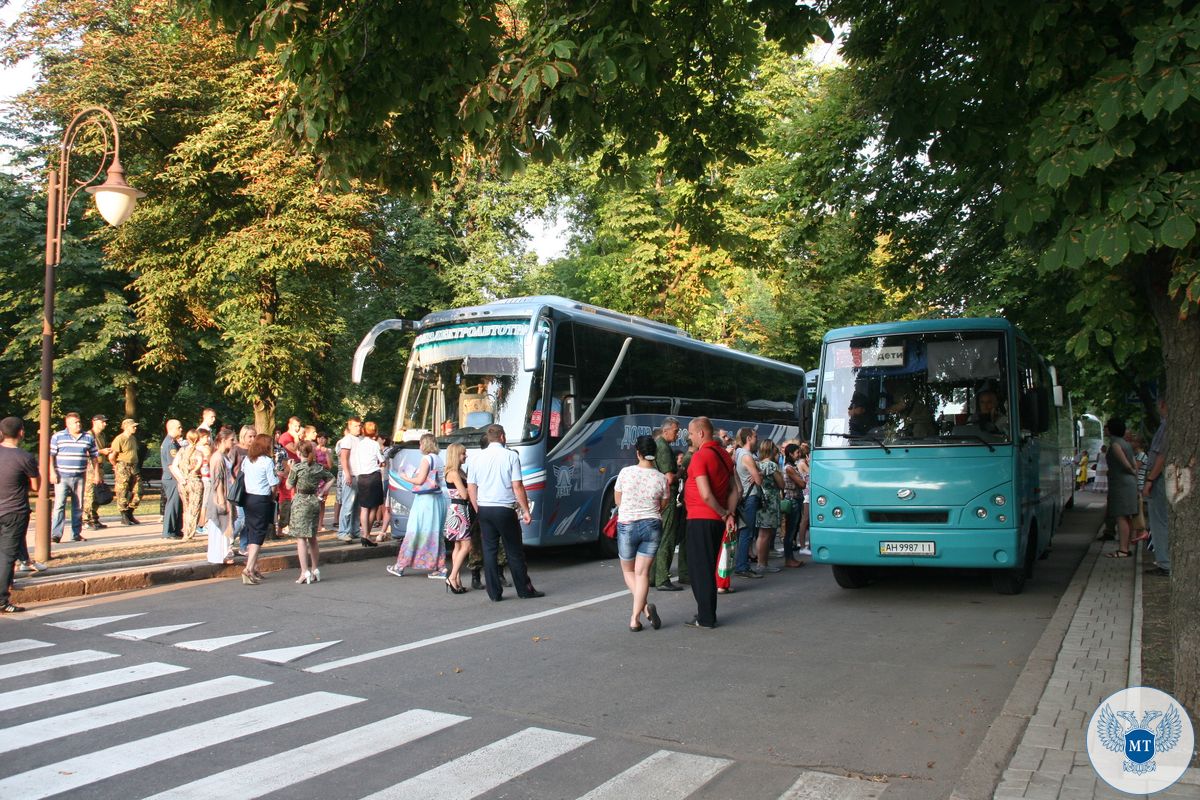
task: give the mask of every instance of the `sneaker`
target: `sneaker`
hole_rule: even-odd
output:
[[[811,547],[801,547],[794,551],[796,555],[811,556]]]
[[[743,578],[762,578],[763,576],[757,572],[753,570],[748,569],[746,570],[739,570],[734,573],[736,575]]]
[[[15,569],[16,572],[21,572],[30,571],[32,568],[30,564],[26,562],[17,562]]]
[[[654,587],[658,591],[670,591],[668,592],[682,591],[682,587],[672,582],[668,579],[667,581]]]
[[[25,567],[34,572],[39,572],[47,570],[48,566],[44,563],[35,561],[26,562]]]
[[[1169,577],[1171,573],[1170,570],[1155,565],[1154,567],[1147,569],[1144,574],[1152,576]]]
[[[394,565],[390,565],[386,567],[386,571],[390,574],[396,577],[403,577],[403,569],[399,568]]]
[[[781,567],[769,565],[760,569],[760,572],[763,572],[772,574],[781,572],[782,571]]]
[[[432,580],[445,580],[448,576],[448,570],[444,569],[432,572],[427,575],[428,578]]]
[[[355,537],[349,535],[337,534],[336,537],[337,540],[345,542],[349,542],[353,541]]]

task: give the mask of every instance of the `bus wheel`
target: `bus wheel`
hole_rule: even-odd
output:
[[[597,524],[597,538],[595,544],[595,551],[600,558],[607,559],[613,559],[618,557],[618,549],[616,539],[605,536],[603,530],[604,524],[612,514],[615,503],[613,493],[610,488],[604,495],[600,508],[600,513]]]
[[[991,574],[994,589],[997,593],[1007,595],[1016,595],[1022,592],[1028,577],[1032,577],[1034,565],[1036,559],[1037,531],[1031,528],[1024,561],[1021,565],[1013,568],[993,570]]]
[[[832,570],[835,581],[843,589],[856,589],[866,587],[870,582],[870,577],[867,569],[861,566],[839,565],[833,565]]]
[[[1014,568],[993,570],[991,574],[993,587],[997,593],[1007,595],[1016,595],[1022,592],[1026,581],[1025,568],[1023,566]]]

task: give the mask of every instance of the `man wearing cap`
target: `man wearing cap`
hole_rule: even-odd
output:
[[[103,460],[108,457],[110,452],[104,432],[107,426],[107,419],[105,415],[95,415],[92,419],[90,432],[95,442],[100,456],[94,463],[94,472],[90,479],[85,482],[83,507],[86,527],[91,530],[98,530],[107,527],[100,522],[94,490],[95,485],[103,480]]]
[[[122,432],[113,440],[108,457],[114,468],[115,481],[114,500],[118,507],[123,521],[128,525],[139,525],[139,521],[133,517],[133,512],[138,505],[140,498],[139,488],[140,480],[139,445],[136,436],[138,424],[133,418],[126,418],[121,423]]]

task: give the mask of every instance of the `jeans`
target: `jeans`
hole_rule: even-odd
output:
[[[620,561],[634,561],[636,556],[648,557],[653,558],[657,552],[662,532],[662,523],[660,519],[646,518],[624,523],[618,523],[617,530],[617,542]]]
[[[243,506],[234,505],[235,517],[233,528],[234,537],[239,539],[241,553],[245,552],[248,542],[248,535],[245,524],[245,510]]]
[[[755,492],[745,497],[742,502],[739,520],[745,526],[739,528],[735,554],[735,571],[749,571],[749,554],[752,543],[756,541],[757,535],[757,514],[761,501],[761,496]]]
[[[14,567],[21,545],[24,541],[30,517],[28,509],[0,516],[0,606],[8,605],[14,572]]]
[[[1168,507],[1164,483],[1166,475],[1160,475],[1158,480],[1153,481],[1151,488],[1151,493],[1148,499],[1149,523],[1155,561],[1158,566],[1165,570],[1170,570],[1171,566],[1169,548]]]
[[[339,476],[337,485],[338,491],[338,501],[340,505],[340,512],[338,520],[338,536],[343,538],[350,537],[356,537],[360,535],[361,529],[357,504],[357,485],[353,478],[347,486],[343,477]]]
[[[59,541],[62,537],[65,519],[65,507],[69,499],[72,506],[71,515],[72,539],[77,540],[82,538],[83,517],[84,513],[83,504],[83,491],[86,474],[70,475],[58,474],[59,481],[56,485],[52,514],[52,539]]]

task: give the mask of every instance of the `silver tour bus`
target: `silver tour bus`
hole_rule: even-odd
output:
[[[405,527],[413,486],[402,476],[413,471],[419,459],[417,440],[425,433],[434,433],[442,450],[455,441],[475,451],[488,424],[503,425],[509,446],[520,455],[524,480],[532,506],[532,522],[522,530],[525,544],[535,546],[595,543],[606,552],[611,541],[602,535],[603,521],[611,514],[614,481],[620,469],[632,463],[636,437],[653,432],[668,415],[679,419],[683,428],[678,446],[686,444],[686,425],[693,416],[709,416],[718,429],[757,428],[760,437],[780,442],[801,434],[801,419],[812,414],[805,398],[805,371],[798,367],[695,340],[679,328],[555,296],[534,296],[432,313],[418,321],[386,320],[376,325],[363,339],[354,357],[352,380],[357,383],[378,336],[391,329],[416,332],[398,403],[388,464],[388,495],[394,526]]]

